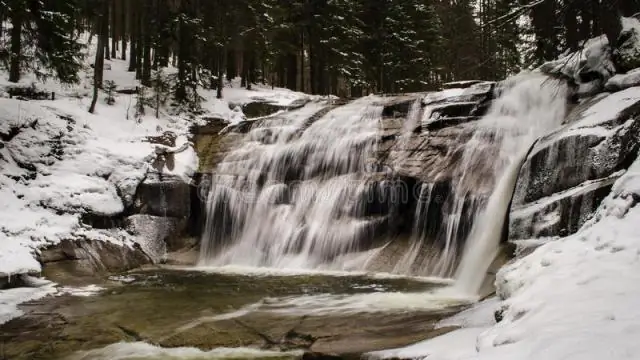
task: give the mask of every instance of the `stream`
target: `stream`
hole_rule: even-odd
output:
[[[445,280],[403,277],[382,274],[298,272],[290,273],[232,268],[196,270],[167,267],[155,267],[98,280],[95,284],[22,305],[25,315],[1,326],[4,356],[9,359],[134,359],[300,358],[304,353],[338,354],[343,357],[357,358],[366,352],[408,345],[451,329],[434,329],[435,322],[463,307],[465,301],[439,296],[438,291],[448,284]]]

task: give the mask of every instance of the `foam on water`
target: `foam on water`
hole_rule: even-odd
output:
[[[393,273],[379,272],[357,271],[324,270],[318,269],[282,268],[258,267],[235,265],[228,265],[217,267],[213,266],[183,267],[167,267],[174,270],[195,271],[199,271],[207,273],[243,275],[259,277],[266,276],[307,276],[312,275],[321,276],[344,277],[363,277],[380,280],[400,280],[402,279],[439,285],[450,285],[454,283],[454,280],[440,277],[419,276],[415,276]]]
[[[475,301],[475,297],[457,296],[453,294],[443,295],[437,291],[429,293],[421,292],[412,293],[402,292],[375,292],[359,294],[323,294],[266,299],[264,305],[259,309],[262,311],[294,316],[323,316],[371,313],[418,312],[435,312],[470,303]]]
[[[209,351],[203,351],[199,349],[186,347],[176,348],[164,348],[141,342],[134,342],[132,343],[116,343],[100,349],[79,353],[71,357],[70,360],[143,360],[147,359],[160,360],[180,360],[228,359],[277,358],[281,359],[287,357],[298,358],[304,353],[301,351],[292,351],[286,352],[262,350],[251,348],[219,348]]]

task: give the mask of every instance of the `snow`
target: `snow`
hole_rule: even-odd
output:
[[[84,297],[94,296],[105,289],[95,285],[90,285],[83,287],[60,287],[55,283],[37,278],[23,275],[21,280],[31,287],[14,288],[0,291],[0,325],[23,315],[23,311],[19,309],[19,305],[25,302],[38,300],[48,296],[61,296],[66,295],[71,296]]]
[[[0,291],[0,325],[5,323],[14,318],[21,316],[23,313],[18,307],[19,304],[29,301],[37,300],[54,293],[57,291],[54,284],[44,286],[35,288],[18,288]]]
[[[493,360],[532,359],[561,360],[574,359],[637,359],[640,352],[640,310],[638,306],[640,275],[640,243],[638,239],[637,224],[640,220],[640,208],[636,204],[640,191],[640,158],[615,184],[612,193],[603,203],[592,220],[574,235],[545,243],[530,254],[507,265],[498,272],[496,283],[500,303],[491,303],[484,310],[482,305],[463,316],[469,322],[451,320],[452,324],[464,327],[444,336],[404,348],[370,354],[375,358],[426,358],[433,360],[489,359]],[[491,323],[492,310],[502,310],[503,320],[496,324]]]
[[[640,102],[640,88],[631,88],[610,95],[602,99],[592,106],[582,114],[581,120],[571,127],[573,129],[588,127],[600,126],[604,123],[616,118],[618,114],[627,108],[639,102]]]
[[[558,142],[560,139],[572,136],[595,136],[604,138],[630,127],[634,121],[633,119],[621,119],[626,121],[620,125],[615,126],[620,114],[631,107],[640,103],[640,87],[633,87],[605,96],[596,97],[594,103],[581,113],[578,121],[572,122],[546,136],[539,141],[530,155],[530,157],[553,142]]]
[[[123,246],[130,246],[144,239],[121,229],[102,230],[92,228],[81,222],[82,215],[114,216],[120,214],[133,203],[137,187],[153,169],[150,164],[162,152],[174,152],[174,164],[170,169],[166,165],[159,171],[176,176],[189,183],[197,168],[198,158],[189,137],[189,129],[194,122],[201,123],[203,119],[184,116],[172,116],[169,109],[161,109],[159,119],[155,118],[153,109],[147,109],[145,116],[135,117],[135,95],[115,94],[115,104],[109,107],[104,100],[105,95],[101,92],[95,114],[89,114],[92,74],[90,66],[95,50],[95,45],[89,47],[86,66],[80,75],[80,84],[64,86],[51,79],[40,83],[33,74],[25,74],[18,85],[24,87],[34,84],[38,90],[56,93],[56,100],[23,101],[16,99],[0,98],[0,133],[3,139],[0,143],[0,260],[0,277],[24,273],[38,273],[42,268],[34,257],[39,249],[56,244],[63,240],[81,238],[113,242]],[[233,123],[245,118],[241,111],[233,111],[229,104],[243,104],[255,101],[265,101],[284,106],[308,99],[307,95],[287,90],[256,85],[251,91],[239,88],[239,79],[234,79],[223,91],[224,99],[216,99],[214,90],[200,89],[205,112],[201,118],[216,117]],[[127,72],[128,62],[115,59],[106,61],[105,80],[113,80],[119,89],[139,86],[134,73]],[[168,131],[176,135],[175,147],[168,147],[150,143],[147,137],[160,135]],[[0,73],[0,89],[17,86],[8,82],[6,73]],[[170,67],[165,73],[170,74],[176,71]],[[6,91],[0,91],[1,96],[8,97]]]
[[[614,91],[621,90],[640,85],[640,69],[636,69],[624,74],[618,74],[614,76],[606,83],[605,88]]]

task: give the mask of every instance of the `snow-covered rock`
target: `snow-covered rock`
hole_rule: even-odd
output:
[[[522,167],[514,195],[510,213],[509,238],[513,240],[552,236],[564,236],[574,233],[586,222],[609,192],[613,184],[633,161],[640,146],[640,88],[631,88],[611,95],[601,95],[576,107],[567,118],[566,125],[543,138],[534,146]]]
[[[617,66],[623,71],[628,71],[640,67],[640,21],[635,18],[630,18],[622,17],[622,24],[623,28],[619,37],[617,45],[614,54]]]
[[[542,72],[557,77],[572,79],[578,84],[591,84],[591,87],[599,88],[605,84],[607,80],[613,76],[616,72],[616,68],[613,61],[607,38],[604,35],[599,37],[588,40],[581,50],[563,55],[559,59],[545,63],[538,70]]]
[[[632,70],[625,74],[618,74],[614,76],[606,83],[605,88],[607,91],[614,92],[626,89],[631,87],[640,86],[640,68]]]

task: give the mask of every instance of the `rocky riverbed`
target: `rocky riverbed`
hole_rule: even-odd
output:
[[[143,351],[136,354],[134,344],[145,343],[160,348],[192,348],[207,351],[223,348],[248,348],[279,352],[284,356],[299,357],[303,354],[333,354],[345,357],[355,357],[365,352],[407,345],[448,330],[444,329],[435,330],[434,325],[439,319],[460,309],[461,304],[450,300],[429,300],[429,293],[444,285],[422,279],[374,277],[342,274],[268,275],[246,275],[154,267],[96,280],[97,284],[22,305],[25,315],[1,326],[3,354],[6,359],[97,359],[109,352],[108,346],[123,342],[131,344],[129,359],[155,359],[163,357]],[[200,358],[216,358],[215,353],[201,354]],[[246,358],[246,354],[237,357]]]

